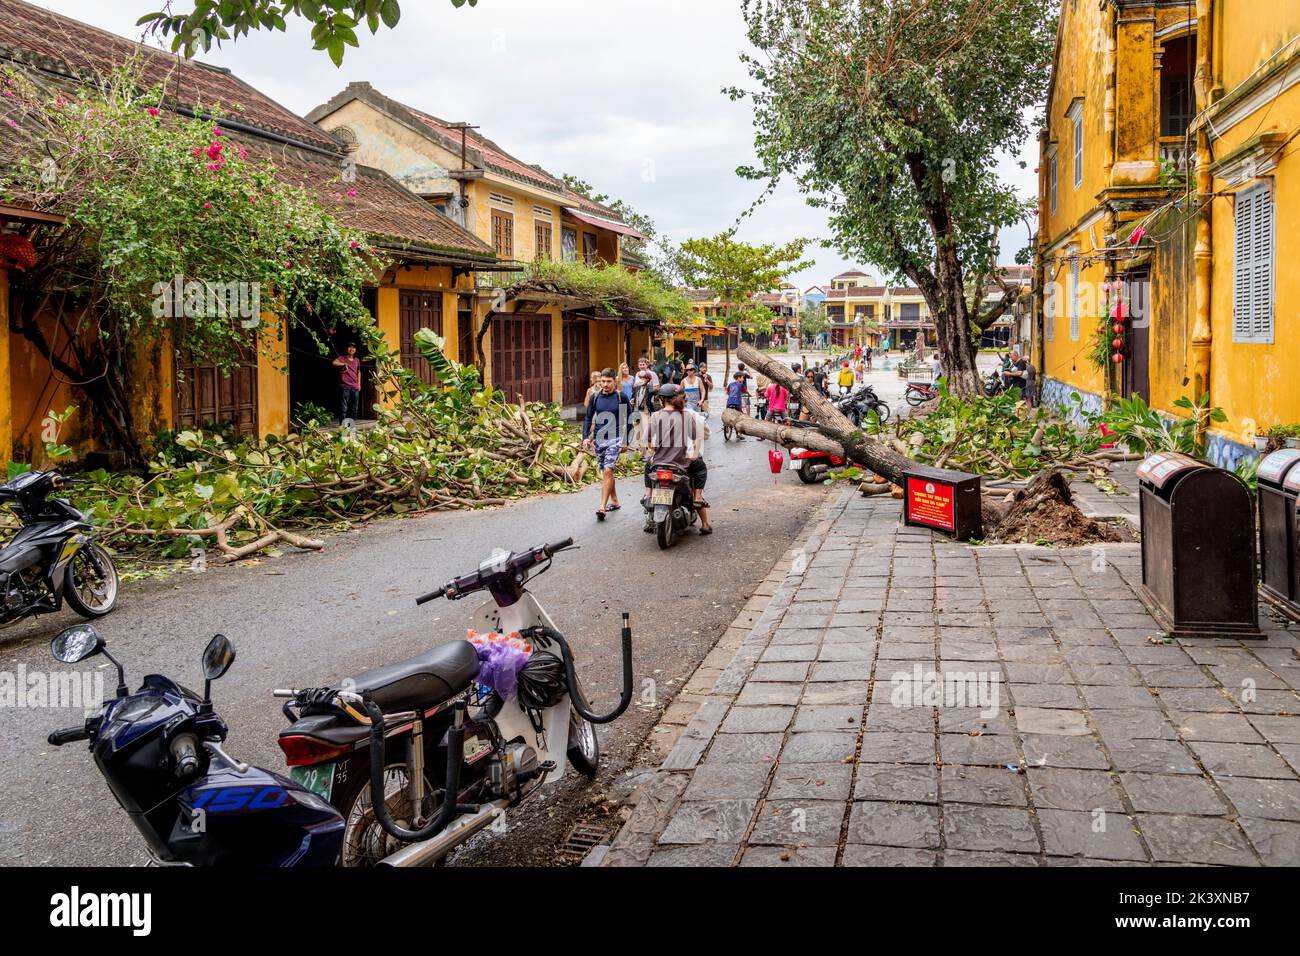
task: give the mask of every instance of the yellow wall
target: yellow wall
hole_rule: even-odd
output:
[[[260,334],[257,362],[258,368],[258,429],[261,436],[286,434],[289,429],[289,386],[287,349],[287,321],[271,313],[263,313],[264,328]]]

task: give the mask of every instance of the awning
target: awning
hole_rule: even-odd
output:
[[[603,218],[571,208],[566,207],[562,210],[566,216],[590,226],[614,232],[621,235],[645,241],[647,237],[631,227],[613,220]]]

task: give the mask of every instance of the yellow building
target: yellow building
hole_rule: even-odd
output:
[[[254,158],[273,161],[282,180],[313,190],[339,222],[365,232],[393,265],[364,292],[364,299],[390,347],[400,349],[403,363],[428,379],[431,375],[410,338],[421,326],[441,328],[455,346],[456,317],[467,314],[468,301],[459,290],[477,270],[493,268],[497,260],[491,247],[378,170],[356,162],[348,145],[282,107],[226,71],[176,57],[15,0],[0,0],[0,65],[31,71],[38,79],[65,82],[93,56],[93,66],[105,73],[136,56],[147,80],[180,92],[164,101],[168,108],[184,110],[224,106],[221,123],[228,141],[245,147]],[[164,341],[141,343],[128,358],[127,387],[134,434],[146,437],[165,430],[228,422],[239,435],[285,434],[295,411],[310,402],[333,412],[339,405],[338,371],[312,338],[342,346],[327,328],[310,328],[310,320],[263,313],[266,329],[257,341],[250,340],[241,368],[229,375],[188,361]],[[0,459],[41,464],[50,434],[47,416],[75,404],[82,410],[58,430],[58,441],[71,446],[79,457],[96,452],[115,465],[118,448],[69,380],[31,341],[35,335],[56,343],[54,315],[33,310],[19,280],[0,265],[0,293],[12,286],[14,295],[0,294],[0,437]],[[0,207],[0,232],[38,239],[41,230],[57,226],[58,216]],[[362,418],[381,396],[372,368],[363,372]],[[26,147],[0,133],[0,154]],[[64,61],[50,51],[66,50]]]
[[[1208,395],[1229,417],[1207,436],[1212,460],[1229,467],[1250,453],[1251,438],[1274,425],[1300,422],[1300,359],[1294,345],[1300,319],[1300,275],[1277,268],[1300,249],[1288,210],[1300,210],[1300,166],[1295,139],[1300,128],[1300,5],[1290,0],[1199,0],[1187,3],[1117,0],[1095,4],[1064,0],[1041,150],[1035,355],[1047,401],[1063,406],[1075,390],[1094,408],[1114,395],[1139,395],[1170,416],[1178,398]]]
[[[357,161],[383,170],[493,248],[500,262],[495,271],[478,270],[476,283],[457,286],[476,294],[472,323],[454,338],[463,357],[469,358],[467,334],[476,339],[486,317],[492,316],[482,353],[489,382],[511,395],[572,406],[584,400],[592,369],[614,367],[651,350],[650,328],[595,315],[562,296],[504,300],[495,292],[528,263],[539,257],[584,261],[592,265],[622,263],[622,239],[644,237],[617,219],[617,213],[568,189],[562,180],[513,156],[468,123],[452,123],[382,95],[367,82],[354,83],[307,115],[309,119],[355,147]]]

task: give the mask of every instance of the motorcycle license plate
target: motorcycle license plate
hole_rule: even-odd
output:
[[[657,488],[652,490],[651,499],[651,504],[655,506],[672,506],[674,499],[674,490],[671,488]]]
[[[336,764],[332,763],[323,765],[290,767],[289,779],[325,800],[330,800],[333,786]]]

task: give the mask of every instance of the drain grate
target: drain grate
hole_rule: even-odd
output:
[[[613,832],[613,827],[608,825],[580,823],[573,827],[557,852],[557,858],[561,863],[579,864],[593,848],[608,841]]]

